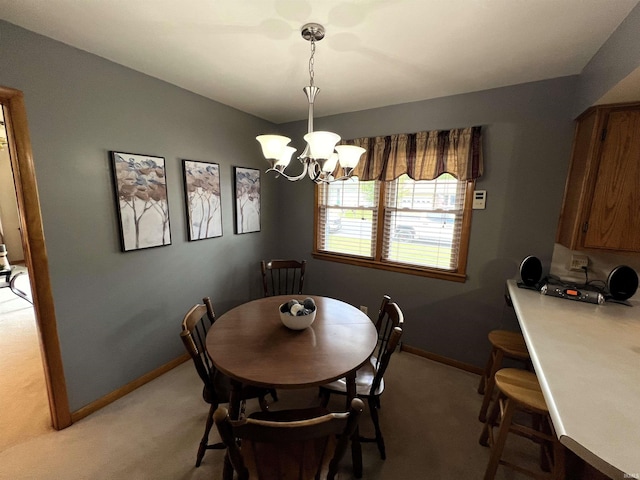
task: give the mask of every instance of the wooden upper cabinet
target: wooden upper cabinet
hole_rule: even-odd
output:
[[[556,241],[573,250],[605,250],[615,252],[640,252],[640,103],[595,106],[578,117],[570,167],[567,178],[557,234]]]

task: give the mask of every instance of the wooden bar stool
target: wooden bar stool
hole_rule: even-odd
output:
[[[537,479],[565,480],[564,448],[556,437],[546,404],[539,383],[535,374],[529,371],[515,368],[506,368],[498,371],[495,375],[495,384],[498,389],[498,397],[484,426],[480,439],[480,444],[491,447],[491,456],[485,473],[484,480],[493,480],[499,465],[504,465],[514,470]],[[502,455],[509,432],[528,438],[541,445],[541,467],[549,472],[536,472],[503,460]],[[517,411],[532,414],[534,428],[514,422],[514,415]],[[494,439],[493,430],[495,423],[499,423],[498,435]]]
[[[495,373],[503,367],[502,363],[505,357],[523,362],[527,368],[530,364],[530,357],[522,334],[515,332],[503,330],[493,330],[488,335],[492,348],[477,390],[479,393],[484,395],[478,418],[483,424],[486,420],[486,414],[493,395]]]

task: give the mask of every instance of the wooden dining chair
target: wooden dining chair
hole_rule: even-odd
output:
[[[389,364],[391,357],[398,345],[403,332],[404,317],[402,312],[396,303],[390,302],[390,298],[384,295],[381,307],[376,323],[379,334],[378,344],[369,361],[356,372],[356,395],[360,398],[366,399],[368,404],[375,431],[375,438],[360,437],[361,442],[376,442],[382,459],[386,459],[386,451],[384,441],[380,427],[378,411],[381,407],[380,398],[385,389],[384,374]],[[320,386],[321,405],[326,407],[332,394],[347,395],[346,379],[339,380]]]
[[[263,260],[261,263],[261,268],[264,292],[264,297],[292,294],[290,295],[302,294],[306,264],[306,260],[299,261],[295,260],[271,260],[267,262]]]
[[[207,449],[225,449],[224,443],[209,444],[208,439],[210,431],[213,425],[213,414],[220,404],[228,402],[231,389],[231,380],[215,368],[207,352],[205,345],[206,336],[209,329],[215,321],[215,315],[210,297],[205,297],[202,304],[196,304],[187,312],[182,321],[182,328],[180,336],[193,362],[197,372],[204,384],[202,394],[204,401],[210,405],[205,427],[205,431],[200,443],[197,454],[196,467],[200,466],[203,457]],[[247,386],[242,389],[240,397],[242,401],[257,398],[262,410],[268,410],[268,405],[264,397],[271,391],[265,388]]]
[[[230,420],[227,409],[220,407],[214,412],[214,420],[223,441],[228,448],[227,457],[236,473],[238,480],[258,479],[267,480],[293,479],[300,480],[322,479],[333,480],[336,476],[338,464],[346,451],[349,441],[355,430],[365,404],[359,399],[354,397],[347,412],[331,413],[320,407],[306,409],[251,413],[248,418],[237,421]]]

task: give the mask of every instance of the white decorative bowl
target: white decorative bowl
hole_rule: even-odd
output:
[[[316,315],[317,309],[306,315],[295,316],[290,314],[289,312],[283,312],[282,309],[287,304],[281,304],[279,310],[280,318],[283,324],[288,328],[294,330],[302,330],[310,326],[314,322]]]

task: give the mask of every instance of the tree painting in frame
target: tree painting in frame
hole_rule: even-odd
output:
[[[120,225],[120,237],[122,251],[129,251],[167,245],[171,245],[171,240],[165,171],[165,161],[163,157],[118,152],[112,151],[111,156],[118,214]]]
[[[260,231],[260,170],[241,167],[234,167],[235,189],[235,194],[236,206],[235,210],[236,218],[236,234],[241,234]]]
[[[222,236],[222,223],[220,181],[220,169],[218,164],[197,161],[183,160],[183,167],[187,212],[189,241],[218,237]]]

